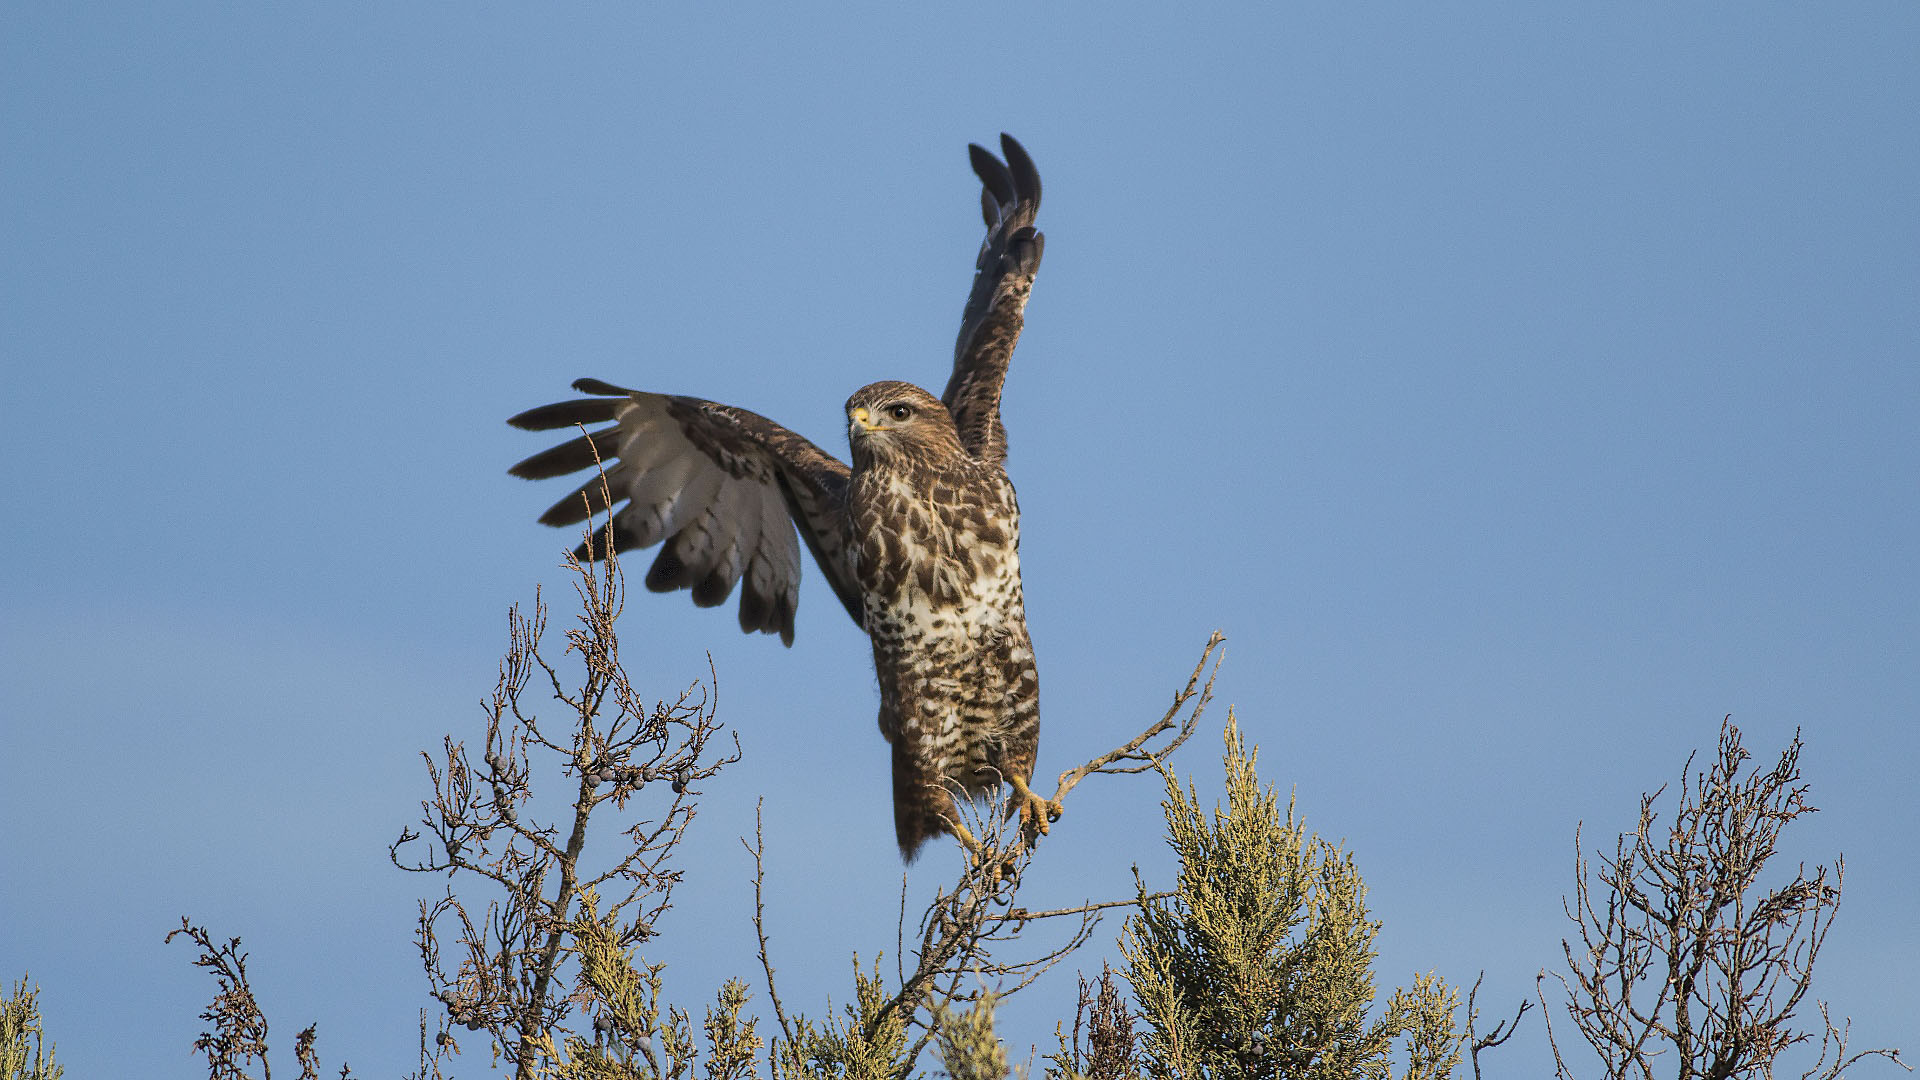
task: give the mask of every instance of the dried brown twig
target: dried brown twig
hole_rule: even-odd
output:
[[[1590,865],[1576,830],[1576,893],[1565,909],[1578,930],[1579,945],[1562,942],[1569,973],[1559,976],[1569,1017],[1611,1076],[1653,1078],[1656,1059],[1663,1073],[1689,1078],[1773,1077],[1778,1057],[1813,1036],[1791,1022],[1811,986],[1814,965],[1838,910],[1845,866],[1797,868],[1791,879],[1763,893],[1758,883],[1786,825],[1814,810],[1797,764],[1802,745],[1797,733],[1771,771],[1741,773],[1750,756],[1730,718],[1722,723],[1716,756],[1697,773],[1689,756],[1671,825],[1656,829],[1655,805],[1665,787],[1642,797],[1637,829],[1618,838],[1614,854]],[[1898,1050],[1876,1049],[1848,1055],[1848,1026],[1834,1026],[1822,1002],[1820,1054],[1802,1077],[1834,1080],[1863,1058],[1880,1055],[1899,1064]],[[1544,1008],[1544,972],[1536,984],[1559,1077],[1573,1077]]]
[[[240,938],[232,938],[224,945],[215,945],[206,929],[192,925],[184,915],[179,928],[168,933],[166,943],[183,934],[202,951],[194,964],[213,973],[219,988],[211,1004],[200,1018],[212,1026],[195,1040],[194,1050],[207,1056],[211,1080],[244,1080],[250,1063],[259,1062],[264,1079],[271,1080],[270,1066],[266,1061],[268,1024],[252,992],[247,973],[247,954],[240,951]]]
[[[212,1026],[197,1038],[192,1048],[206,1057],[211,1080],[250,1080],[250,1067],[257,1062],[262,1080],[272,1080],[268,1055],[268,1023],[251,988],[247,970],[248,954],[240,950],[241,939],[235,937],[217,946],[208,932],[183,916],[180,927],[167,933],[166,942],[183,935],[201,950],[194,964],[214,974],[219,990],[201,1019]],[[296,1035],[295,1055],[301,1069],[298,1080],[318,1080],[319,1062],[315,1047],[317,1028],[311,1025]],[[346,1080],[352,1075],[344,1063],[338,1076]]]
[[[1131,1010],[1111,968],[1103,963],[1099,979],[1091,984],[1083,975],[1079,980],[1079,993],[1070,1037],[1056,1026],[1059,1049],[1047,1057],[1056,1065],[1048,1074],[1092,1080],[1123,1080],[1140,1075],[1140,1063],[1134,1028],[1136,1017]]]
[[[1129,742],[1060,775],[1053,801],[1057,804],[1086,777],[1096,774],[1122,775],[1139,773],[1151,769],[1191,737],[1205,708],[1211,702],[1214,683],[1222,657],[1215,660],[1212,670],[1208,671],[1208,661],[1226,638],[1216,630],[1210,635],[1199,661],[1184,687],[1178,691],[1164,716]],[[1151,739],[1177,727],[1177,731],[1164,745],[1154,749],[1146,748]],[[1185,720],[1175,721],[1182,709],[1197,696],[1197,700]],[[1203,673],[1207,677],[1204,686],[1199,682]]]
[[[1484,972],[1481,972],[1470,991],[1467,1000],[1467,1028],[1466,1032],[1470,1063],[1476,1080],[1481,1076],[1479,1058],[1481,1051],[1502,1046],[1516,1033],[1520,1022],[1533,1003],[1523,999],[1513,1018],[1498,1024],[1490,1031],[1483,1033],[1477,1031],[1478,1012],[1477,995],[1484,979]]]
[[[775,971],[770,959],[768,941],[765,929],[764,885],[764,840],[762,824],[762,802],[756,808],[756,824],[755,843],[749,848],[754,860],[754,913],[753,920],[758,946],[758,954],[777,1021],[785,1038],[791,1044],[796,1040],[796,1034],[788,1018],[776,988]],[[774,1050],[770,1047],[769,1070],[775,1069]]]

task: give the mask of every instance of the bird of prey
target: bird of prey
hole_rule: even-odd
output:
[[[737,407],[580,379],[573,388],[592,397],[529,409],[508,421],[521,429],[542,430],[614,422],[514,465],[511,474],[529,479],[561,476],[604,463],[605,488],[596,474],[539,519],[552,526],[576,525],[606,511],[595,538],[576,552],[582,559],[661,543],[644,583],[659,593],[687,587],[698,606],[720,606],[740,586],[739,625],[793,641],[801,564],[795,528],[848,613],[870,636],[880,696],[879,727],[891,746],[896,838],[908,862],[933,834],[951,834],[979,858],[983,847],[960,820],[955,800],[985,800],[1011,785],[1007,813],[1019,812],[1024,836],[1031,842],[1061,810],[1030,789],[1039,733],[1037,672],[1025,619],[1018,555],[1018,505],[1003,465],[1007,449],[999,402],[1044,244],[1034,224],[1042,193],[1038,172],[1019,142],[1003,134],[1000,157],[971,144],[971,166],[980,179],[986,233],[961,321],[950,379],[940,398],[906,382],[882,381],[861,388],[846,401],[851,467],[776,422]]]

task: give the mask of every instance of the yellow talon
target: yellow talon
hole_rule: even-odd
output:
[[[969,854],[970,869],[985,871],[989,886],[995,886],[1011,874],[1013,867],[1011,858],[995,860],[995,853],[980,842],[965,825],[957,821],[949,821],[948,824],[954,837]]]
[[[966,826],[958,821],[948,821],[949,825],[955,838],[978,860],[984,849],[980,843]]]
[[[1010,776],[1010,780],[1015,792],[1023,835],[1031,841],[1050,832],[1050,823],[1062,816],[1063,808],[1059,802],[1042,798],[1033,792],[1025,780],[1017,776]]]

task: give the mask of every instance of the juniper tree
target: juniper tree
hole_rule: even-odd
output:
[[[31,985],[24,975],[14,986],[11,994],[0,1000],[0,1080],[60,1080],[64,1068],[55,1062],[55,1047],[45,1039],[38,1003],[39,987]]]
[[[1467,1033],[1454,1027],[1459,994],[1439,978],[1426,974],[1390,996],[1384,1013],[1368,1018],[1377,993],[1372,968],[1379,923],[1368,916],[1365,887],[1350,853],[1307,830],[1291,798],[1283,811],[1274,788],[1261,786],[1256,770],[1257,750],[1247,749],[1230,711],[1225,737],[1226,806],[1205,811],[1191,783],[1186,789],[1164,768],[1167,838],[1181,861],[1177,889],[1157,898],[1141,883],[1137,912],[1126,921],[1121,947],[1145,1029],[1140,1064],[1153,1080],[1273,1080],[1280,1077],[1324,1080],[1397,1076],[1412,1080],[1439,1080],[1459,1065]],[[1393,1071],[1395,1048],[1405,1052],[1404,1066]]]

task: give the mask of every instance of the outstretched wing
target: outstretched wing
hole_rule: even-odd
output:
[[[575,549],[580,558],[664,543],[644,582],[657,593],[689,587],[698,606],[723,604],[738,582],[743,587],[738,618],[743,631],[777,633],[791,646],[801,570],[795,525],[855,623],[863,623],[862,605],[854,572],[847,510],[848,467],[804,438],[754,413],[698,399],[629,390],[584,378],[573,389],[599,397],[550,404],[515,415],[508,423],[526,430],[547,430],[613,421],[617,422],[516,463],[508,472],[528,479],[561,476],[603,464],[605,488],[598,473],[543,514],[539,521],[554,526],[574,525],[611,509],[592,542]]]
[[[1033,226],[1041,198],[1040,178],[1030,157],[1012,136],[1001,134],[1004,163],[978,144],[969,144],[972,166],[982,183],[982,207],[987,233],[977,261],[976,275],[964,311],[956,346],[953,373],[942,399],[953,416],[963,445],[975,457],[998,465],[1006,456],[1006,439],[999,411],[1002,388],[1023,323],[1024,309],[1043,253],[1044,237]]]

